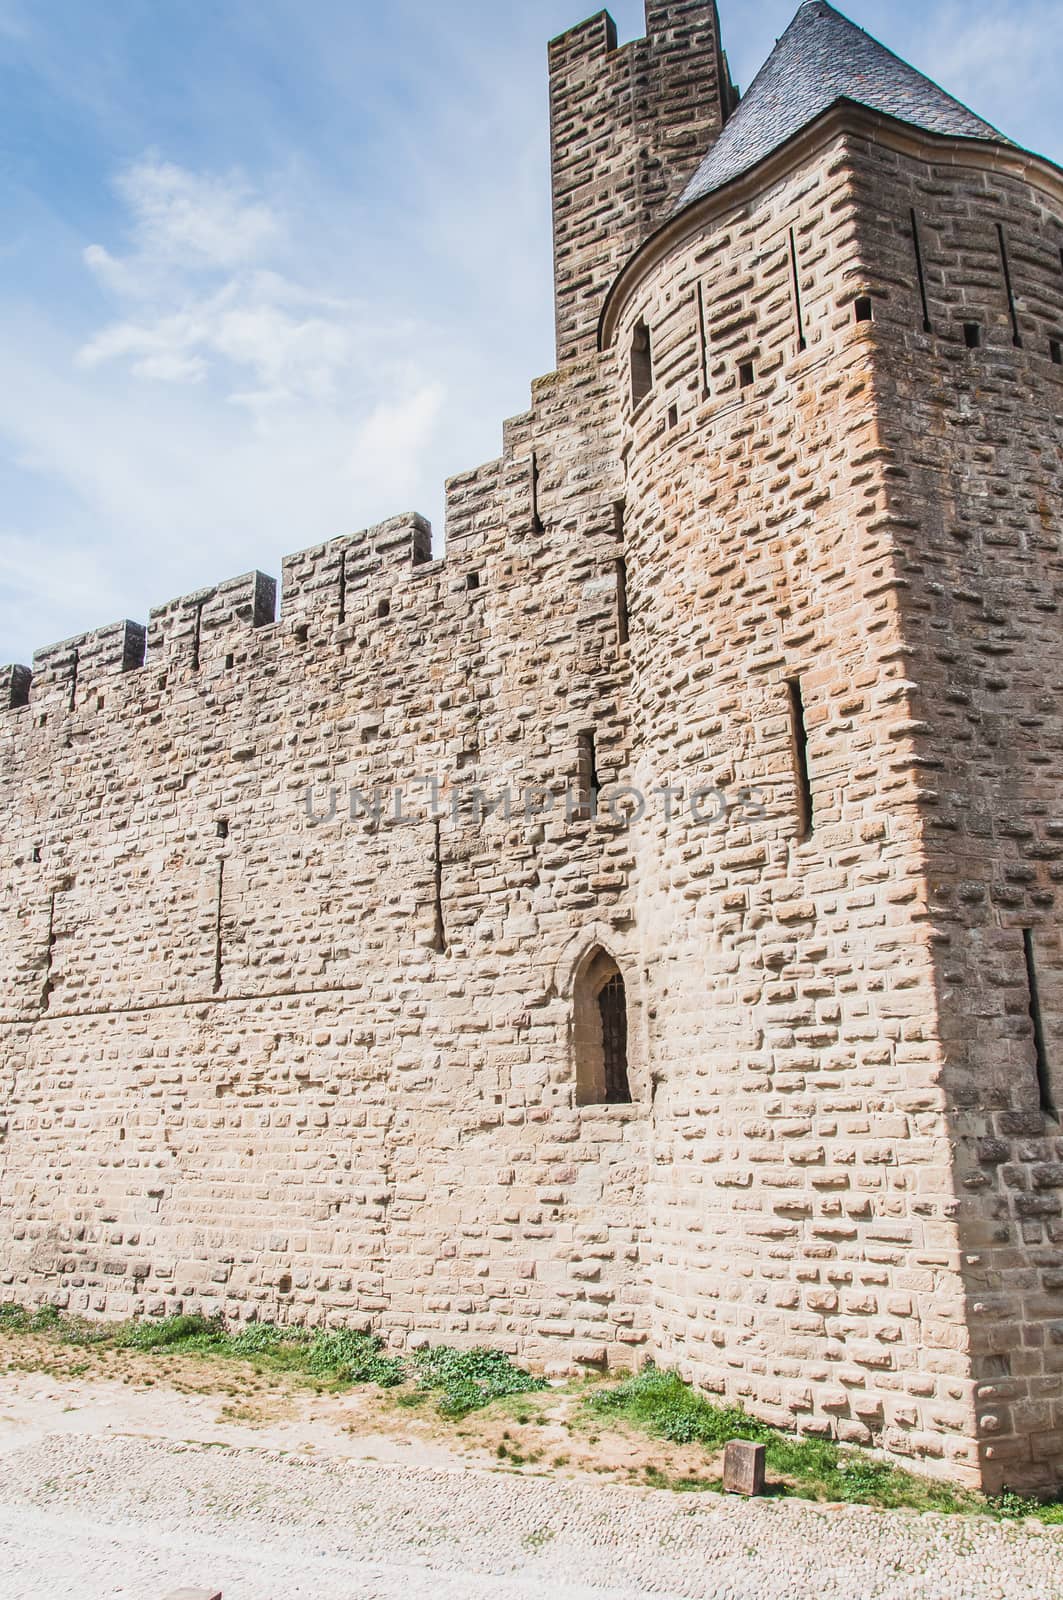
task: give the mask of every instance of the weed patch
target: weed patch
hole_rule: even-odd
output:
[[[50,1306],[32,1312],[16,1304],[0,1305],[0,1331],[36,1334],[69,1346],[101,1346],[101,1353],[126,1351],[139,1353],[192,1354],[249,1361],[258,1375],[269,1372],[292,1374],[318,1389],[368,1384],[389,1390],[414,1380],[417,1386],[399,1398],[412,1407],[434,1396],[438,1413],[454,1420],[501,1398],[545,1389],[545,1380],[512,1363],[503,1352],[486,1348],[462,1352],[443,1345],[415,1353],[410,1363],[387,1353],[377,1335],[348,1329],[317,1330],[260,1322],[230,1332],[222,1319],[184,1313],[160,1319],[142,1318],[119,1324],[96,1323],[62,1313]]]
[[[822,1440],[794,1438],[753,1417],[737,1406],[714,1404],[673,1372],[647,1365],[641,1372],[614,1387],[597,1391],[584,1399],[585,1411],[597,1420],[620,1419],[648,1434],[680,1445],[700,1444],[710,1455],[720,1451],[729,1439],[743,1439],[765,1444],[768,1469],[787,1493],[801,1497],[952,1514],[973,1512],[1004,1517],[1036,1516],[1049,1523],[1063,1522],[1063,1503],[1042,1504],[1010,1494],[992,1498],[919,1476],[860,1451]],[[671,1487],[685,1486],[647,1468],[647,1480]]]
[[[436,1408],[443,1417],[459,1419],[497,1399],[517,1394],[541,1391],[547,1387],[547,1381],[512,1363],[503,1352],[487,1348],[460,1351],[447,1346],[436,1346],[415,1353],[413,1359],[418,1387],[436,1395]]]
[[[715,1403],[672,1372],[649,1365],[621,1382],[571,1383],[562,1396],[499,1350],[438,1345],[401,1358],[389,1353],[375,1334],[349,1329],[314,1329],[257,1322],[230,1329],[222,1319],[190,1314],[103,1324],[47,1307],[36,1310],[10,1303],[0,1307],[3,1358],[9,1371],[53,1370],[72,1379],[90,1370],[114,1382],[136,1385],[169,1384],[181,1392],[209,1391],[229,1395],[228,1420],[254,1419],[258,1413],[246,1407],[252,1392],[283,1393],[293,1383],[321,1393],[364,1384],[394,1392],[390,1403],[455,1422],[497,1402],[483,1422],[452,1430],[458,1439],[479,1439],[494,1455],[498,1470],[527,1470],[546,1456],[557,1470],[569,1464],[574,1448],[576,1469],[606,1474],[626,1471],[632,1480],[675,1492],[719,1489],[719,1456],[728,1440],[738,1438],[765,1444],[771,1494],[945,1513],[977,1513],[1014,1521],[1037,1516],[1043,1523],[1063,1525],[1063,1500],[1045,1504],[1007,1490],[994,1498],[924,1478],[866,1452],[822,1439],[794,1437],[751,1416],[740,1406]],[[631,1429],[676,1450],[631,1443]],[[537,1430],[530,1436],[497,1432],[505,1423]],[[180,1365],[185,1356],[198,1358],[198,1367]]]
[[[266,1370],[285,1372],[334,1386],[370,1383],[389,1389],[408,1379],[402,1361],[383,1352],[382,1341],[374,1335],[350,1330],[311,1330],[258,1322],[231,1333],[220,1318],[209,1319],[197,1314],[176,1315],[162,1319],[141,1319],[119,1324],[92,1323],[80,1318],[61,1315],[53,1306],[31,1313],[17,1305],[0,1305],[0,1330],[42,1334],[64,1344],[75,1346],[100,1345],[116,1351],[188,1353],[253,1361],[259,1373]]]

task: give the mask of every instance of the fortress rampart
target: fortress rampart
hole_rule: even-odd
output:
[[[784,1426],[882,1447],[986,1488],[1057,1484],[1063,1455],[1063,962],[1056,909],[1063,836],[1059,531],[1063,496],[1063,178],[989,132],[920,128],[843,95],[722,185],[674,206],[702,146],[755,117],[757,84],[736,113],[713,4],[648,5],[648,39],[618,50],[608,18],[595,18],[551,47],[559,363],[504,431],[501,458],[448,484],[446,558],[433,560],[428,525],[413,515],[288,557],[279,584],[254,573],[56,647],[5,673],[0,1022],[0,1280],[5,1290],[103,1314],[218,1307],[229,1316],[340,1320],[378,1327],[391,1340],[491,1341],[553,1368],[658,1359]],[[815,0],[778,47],[816,27],[852,27]],[[661,98],[635,116],[620,84]]]

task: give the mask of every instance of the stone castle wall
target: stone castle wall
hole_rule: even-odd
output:
[[[715,0],[645,0],[646,37],[619,47],[613,19],[604,11],[551,42],[549,59],[557,352],[559,367],[594,352],[601,299],[624,262],[664,218],[710,142],[718,135],[735,97],[720,40],[720,27]]]
[[[854,319],[854,305],[871,287],[850,139],[841,132],[795,171],[720,213],[633,291],[614,335],[621,366],[639,319],[654,330],[655,392],[630,418],[628,561],[632,611],[641,621],[633,648],[632,726],[637,759],[658,770],[683,770],[693,746],[721,780],[754,794],[762,809],[701,840],[658,825],[640,835],[639,922],[662,930],[658,1017],[650,1057],[662,1063],[650,1192],[655,1326],[694,1377],[786,1423],[940,1458],[953,1470],[975,1467],[971,1386],[962,1355],[937,1356],[963,1318],[949,1177],[948,1133],[932,1035],[933,982],[916,785],[903,753],[912,716],[874,397],[875,325]],[[802,838],[788,683],[799,681],[808,735],[814,826]]]
[[[232,1316],[363,1321],[394,1340],[489,1340],[552,1367],[656,1358],[784,1426],[884,1448],[986,1488],[1054,1484],[1063,1461],[1061,1407],[1063,958],[1058,936],[1061,408],[1063,371],[1063,194],[1045,165],[841,106],[723,194],[664,222],[693,135],[687,47],[724,102],[714,5],[650,6],[648,40],[620,50],[602,17],[556,42],[551,53],[560,365],[504,430],[502,456],[448,485],[447,558],[432,560],[428,526],[409,516],[286,560],[278,620],[271,581],[254,574],[48,651],[4,679],[12,706],[0,715],[5,870],[0,901],[0,1285],[112,1315],[204,1306]],[[583,979],[604,951],[626,982],[632,1104],[585,1104]],[[654,68],[671,111],[629,122],[613,101]],[[632,356],[645,330],[652,363],[647,393]],[[591,806],[591,773],[613,793]],[[659,157],[674,123],[674,169]]]
[[[630,947],[630,848],[620,825],[565,819],[565,793],[576,780],[579,732],[593,726],[603,780],[626,765],[625,663],[617,631],[617,542],[600,383],[582,373],[540,385],[536,410],[508,426],[505,458],[452,484],[448,559],[429,560],[426,525],[409,518],[292,557],[284,564],[281,619],[273,621],[271,584],[256,574],[153,612],[142,665],[123,627],[66,643],[38,656],[30,701],[4,713],[4,987],[0,1023],[8,1091],[0,1156],[3,1286],[111,1314],[210,1304],[235,1317],[360,1315],[394,1337],[477,1334],[557,1364],[620,1357],[645,1337],[639,1252],[644,1232],[645,1118],[641,1106],[575,1106],[569,984],[577,957],[604,938],[620,959]],[[538,432],[536,503],[533,517],[531,443]],[[431,817],[430,775],[441,783],[437,819]]]

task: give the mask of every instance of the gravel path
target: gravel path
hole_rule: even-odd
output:
[[[488,1600],[637,1600],[806,1600],[1063,1600],[1063,1532],[970,1519],[815,1507],[791,1501],[744,1502],[710,1495],[687,1496],[478,1471],[452,1471],[300,1457],[125,1437],[49,1436],[5,1454],[0,1492],[0,1591],[6,1600],[160,1600],[179,1586],[220,1586],[226,1600]]]

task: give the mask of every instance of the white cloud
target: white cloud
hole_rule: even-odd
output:
[[[28,637],[36,639],[38,645],[54,640],[54,618],[67,616],[72,622],[65,632],[71,635],[76,629],[78,616],[115,617],[120,607],[119,595],[91,551],[58,543],[50,549],[48,560],[43,562],[38,542],[23,533],[0,528],[0,634],[6,642]],[[30,650],[12,652],[28,663]]]
[[[236,402],[253,408],[295,398],[325,400],[334,396],[352,370],[358,348],[358,306],[296,282],[270,265],[271,253],[283,242],[285,231],[280,214],[238,178],[190,173],[168,162],[145,158],[121,176],[116,187],[127,205],[134,250],[121,258],[97,243],[84,250],[85,263],[128,315],[95,332],[81,347],[77,360],[88,369],[112,362],[127,362],[134,377],[169,383],[201,383],[212,374]]]
[[[83,252],[83,260],[98,280],[102,287],[120,297],[139,295],[145,286],[143,264],[135,258],[129,263],[116,259],[102,246],[94,244],[86,247]]]
[[[176,224],[142,226],[139,196],[152,190],[139,163],[137,184],[119,186],[130,197],[129,232],[134,244],[124,256],[97,246],[85,262],[112,295],[116,316],[72,343],[43,317],[10,319],[0,400],[0,431],[15,471],[43,487],[58,510],[51,525],[37,524],[47,561],[16,522],[0,536],[0,624],[4,659],[126,614],[144,618],[151,605],[255,566],[278,573],[281,555],[405,510],[434,511],[446,474],[470,462],[462,431],[469,411],[438,375],[453,369],[459,397],[478,382],[474,362],[456,360],[437,327],[400,304],[369,306],[347,283],[318,285],[309,263],[320,256],[320,239],[301,253],[284,249],[286,236],[308,236],[310,218],[262,200],[243,185],[220,186],[162,164],[165,192],[208,193],[216,201],[210,229],[197,233],[200,241],[212,241],[223,217],[219,195],[228,194],[239,216],[270,214],[272,227],[245,226],[240,247],[181,250],[180,241],[195,231],[184,213]],[[63,523],[66,516],[82,533],[75,550]]]
[[[248,369],[258,378],[262,394],[274,400],[293,394],[325,400],[335,393],[340,373],[350,369],[355,355],[356,331],[351,321],[319,316],[292,317],[268,297],[250,296],[231,305],[220,314],[210,333],[211,346],[233,365]]]
[[[92,336],[78,351],[78,363],[87,368],[127,359],[134,376],[178,382],[200,381],[212,371],[227,386],[230,397],[248,405],[297,398],[325,400],[337,394],[344,373],[352,371],[360,346],[360,316],[355,306],[339,307],[328,298],[293,294],[293,287],[273,273],[232,278],[214,293],[190,300],[177,311],[170,311],[162,295],[136,319],[112,323]],[[301,315],[287,309],[303,300]]]
[[[207,363],[203,358],[190,353],[201,340],[205,331],[202,317],[192,314],[160,318],[150,324],[118,323],[110,325],[87,342],[77,354],[79,365],[90,368],[111,361],[129,357],[132,372],[137,376],[157,378],[169,381],[198,381],[207,375]]]
[[[147,156],[121,173],[115,185],[130,214],[135,253],[117,261],[101,246],[89,246],[85,261],[117,292],[131,292],[143,276],[148,288],[159,270],[170,265],[184,272],[236,267],[259,258],[282,235],[281,223],[275,212],[254,193],[239,175],[195,174],[169,162]]]
[[[445,401],[445,391],[441,384],[433,382],[414,390],[405,399],[381,401],[364,421],[350,447],[346,465],[346,474],[349,481],[370,486],[375,495],[385,495],[391,485],[409,480],[411,462],[417,461],[428,447]]]
[[[41,32],[35,62],[49,93],[89,131],[75,206],[64,186],[33,174],[43,207],[26,207],[34,256],[54,264],[51,274],[7,272],[0,289],[6,383],[0,387],[0,586],[0,658],[27,660],[35,647],[125,615],[144,620],[151,605],[256,566],[279,576],[280,556],[410,509],[429,515],[440,533],[444,478],[498,454],[502,418],[525,408],[530,377],[550,366],[549,244],[540,38],[513,69],[513,47],[498,43],[499,61],[481,62],[482,31],[465,41],[427,11],[425,48],[402,55],[404,93],[368,80],[357,28],[354,50],[336,50],[336,29],[294,7],[282,17],[241,3],[226,14],[233,30],[241,15],[265,49],[211,53],[207,72],[186,86],[168,67],[142,77],[120,29],[106,35],[112,48],[76,53],[57,29]],[[114,177],[95,166],[103,150],[157,149]],[[286,31],[299,60],[280,88],[270,66]],[[473,76],[434,46],[469,46]],[[310,31],[321,40],[323,77],[305,42]],[[303,86],[316,96],[309,119]]]
[[[145,621],[148,610],[174,596],[257,566],[278,575],[281,555],[408,509],[424,509],[433,483],[440,482],[453,449],[443,431],[444,391],[412,368],[393,397],[327,405],[280,403],[255,415],[211,398],[209,388],[155,387],[148,401],[117,369],[87,391],[82,370],[60,360],[46,329],[29,324],[5,351],[7,383],[0,387],[0,429],[21,472],[62,486],[65,503],[36,536],[0,523],[0,659],[27,659],[34,648],[127,614]],[[72,541],[67,518],[80,530]]]

